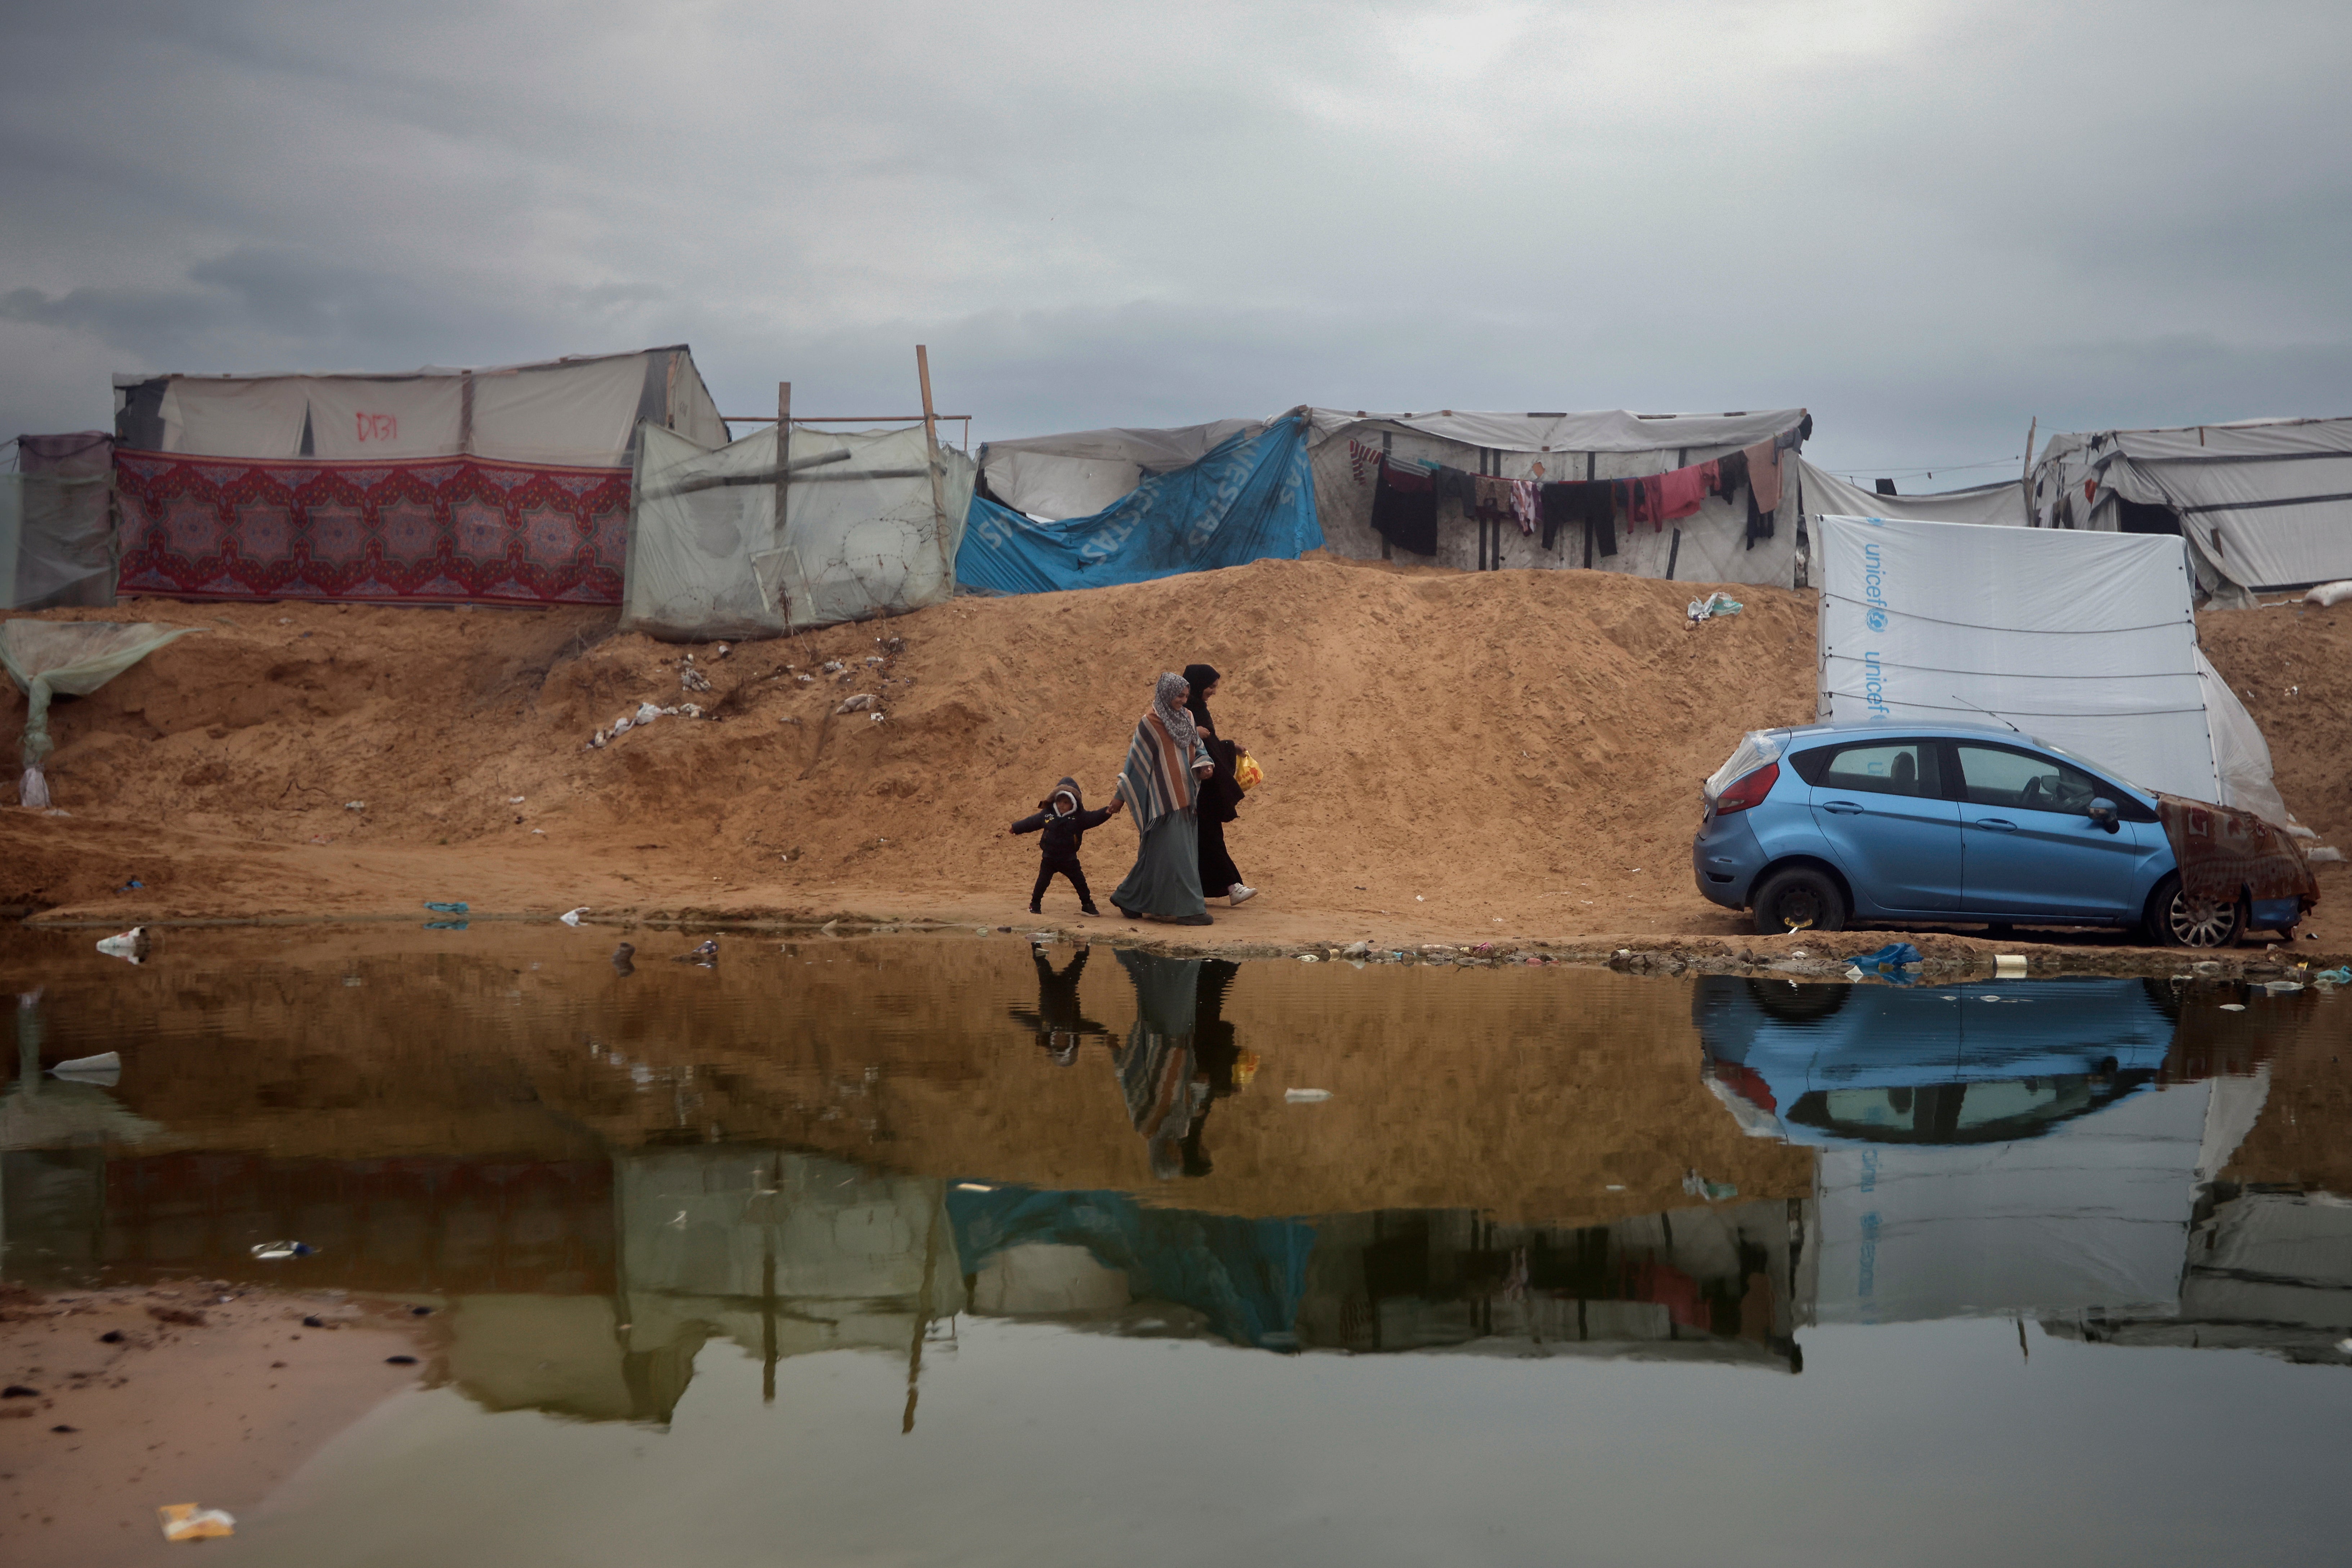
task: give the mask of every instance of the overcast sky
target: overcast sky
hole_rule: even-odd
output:
[[[1937,468],[1931,489],[2013,474],[2030,415],[2043,431],[2352,413],[2352,7],[2336,4],[1913,4],[1892,0],[1565,5],[790,5],[677,0],[653,5],[216,0],[76,5],[9,2],[0,60],[0,435],[110,424],[112,371],[409,369],[688,343],[725,412],[772,410],[779,378],[807,413],[887,413],[915,406],[912,344],[929,344],[938,399],[988,437],[1271,413],[1301,402],[1370,409],[1811,409],[1817,462],[1873,474]]]

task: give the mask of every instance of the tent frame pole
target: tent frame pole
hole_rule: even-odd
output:
[[[789,438],[792,426],[791,413],[792,382],[779,382],[777,417],[777,469],[774,497],[774,538],[777,548],[782,549],[786,540],[789,476]],[[792,622],[792,608],[789,594],[780,581],[777,591],[778,609],[788,631]]]
[[[944,501],[943,471],[937,437],[937,423],[925,345],[917,344],[916,352],[929,480],[935,517],[935,533],[948,591],[953,593],[953,564],[949,549]]]

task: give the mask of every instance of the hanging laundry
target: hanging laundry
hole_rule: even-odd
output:
[[[1718,482],[1717,494],[1727,497],[1731,497],[1748,483],[1748,459],[1744,451],[1735,451],[1717,460]]]
[[[1418,555],[1433,556],[1437,549],[1435,483],[1428,471],[1391,464],[1383,454],[1378,465],[1371,520],[1373,528],[1394,545]]]
[[[1723,495],[1720,482],[1720,463],[1717,460],[1709,460],[1698,465],[1703,491],[1707,495]]]
[[[1510,481],[1496,476],[1480,475],[1471,476],[1476,497],[1476,517],[1483,521],[1497,523],[1507,520],[1511,515]]]
[[[1776,512],[1759,510],[1752,486],[1748,494],[1746,540],[1746,548],[1752,550],[1759,539],[1767,539],[1774,537],[1776,526]]]
[[[1749,486],[1759,510],[1765,512],[1776,511],[1780,502],[1780,450],[1774,442],[1769,441],[1745,448]]]
[[[1523,536],[1532,536],[1540,514],[1539,483],[1532,479],[1510,480],[1512,517],[1517,520]]]
[[[1349,453],[1350,472],[1353,482],[1360,485],[1366,483],[1369,477],[1376,482],[1380,464],[1384,455],[1381,449],[1351,438],[1349,443]]]
[[[1695,465],[1675,469],[1654,477],[1659,488],[1658,517],[1660,521],[1674,521],[1691,516],[1700,509],[1705,495],[1701,467]]]

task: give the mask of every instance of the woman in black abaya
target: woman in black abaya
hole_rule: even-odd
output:
[[[1224,824],[1234,820],[1243,793],[1234,773],[1242,748],[1218,736],[1207,705],[1207,697],[1217,688],[1220,672],[1203,663],[1188,665],[1183,674],[1190,686],[1189,711],[1214,765],[1214,772],[1201,789],[1197,810],[1201,884],[1204,897],[1226,896],[1236,906],[1255,896],[1256,891],[1245,884],[1224,843]]]

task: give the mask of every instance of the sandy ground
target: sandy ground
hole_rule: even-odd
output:
[[[1700,783],[1748,728],[1803,720],[1812,712],[1813,600],[1803,592],[1743,588],[1744,614],[1692,627],[1681,609],[1700,586],[1580,572],[1458,573],[1315,559],[1255,565],[1129,587],[951,603],[893,621],[692,654],[708,691],[684,689],[683,649],[613,632],[610,612],[468,612],[139,601],[97,616],[201,627],[97,694],[55,709],[52,789],[64,816],[0,810],[0,903],[54,920],[416,916],[425,900],[466,901],[475,915],[547,915],[580,904],[613,919],[1023,922],[1035,847],[1004,831],[1065,771],[1105,800],[1155,673],[1202,659],[1224,671],[1218,718],[1267,768],[1228,840],[1260,898],[1202,932],[1089,922],[1099,934],[1274,950],[1349,941],[1655,946],[1694,936],[1745,940],[1743,918],[1696,895],[1686,860]],[[2266,727],[2288,803],[2324,836],[2352,832],[2352,786],[2337,762],[2352,721],[2352,613],[2273,609],[2205,615],[2207,649]],[[2309,955],[2352,951],[2346,872],[2326,867]],[[1102,902],[1133,854],[1133,829],[1117,821],[1090,837],[1088,868]],[[642,703],[702,705],[709,717],[667,716],[592,749],[589,737]],[[1074,898],[1057,883],[1047,915],[1074,924]],[[869,694],[886,717],[835,709]]]
[[[422,1366],[387,1363],[393,1355],[419,1356],[417,1321],[404,1304],[262,1291],[200,1281],[44,1295],[16,1286],[0,1287],[0,1372],[14,1396],[0,1400],[0,1557],[17,1568],[100,1568],[184,1561],[194,1547],[163,1539],[155,1511],[162,1505],[192,1501],[236,1514],[253,1506],[330,1437],[394,1392],[416,1384]]]

